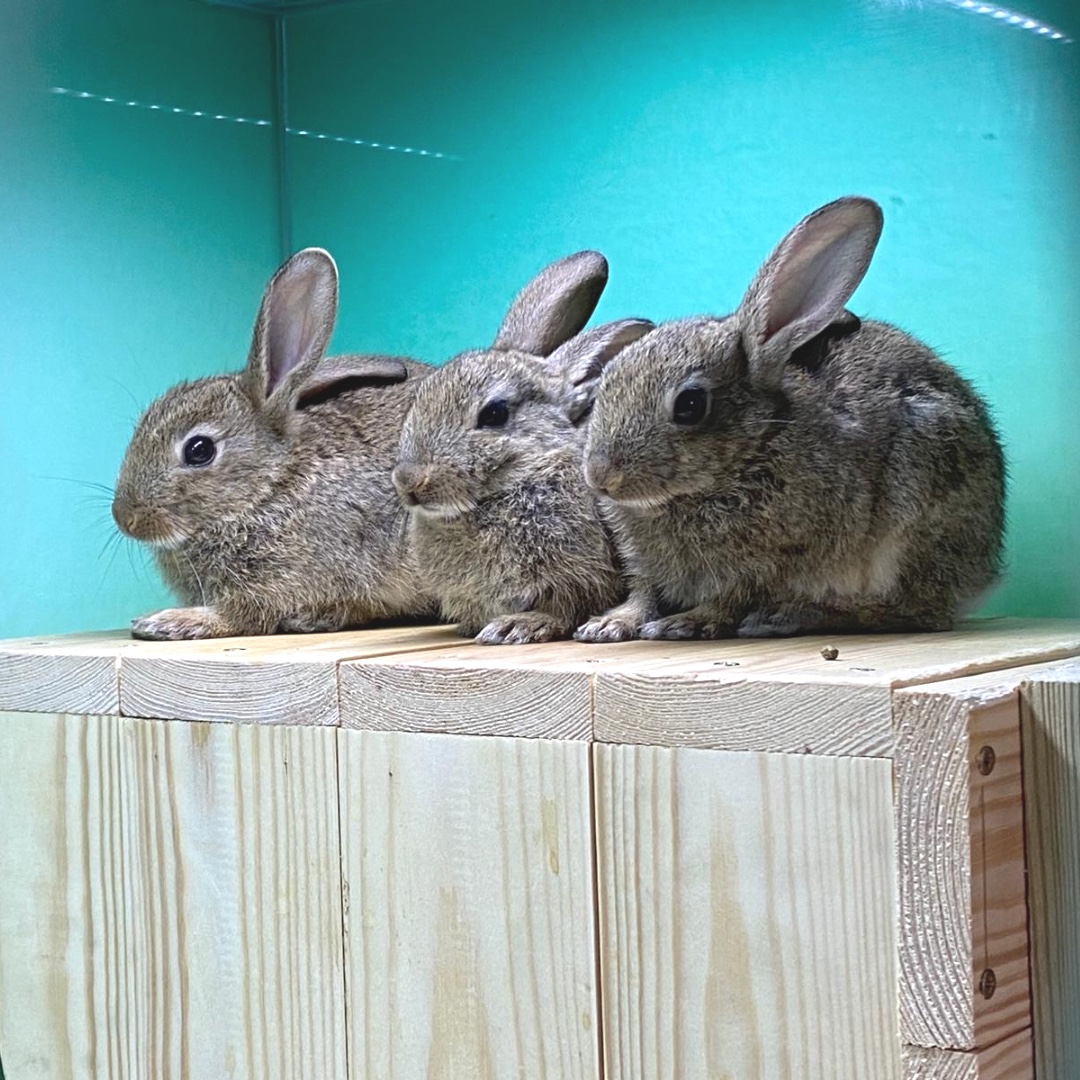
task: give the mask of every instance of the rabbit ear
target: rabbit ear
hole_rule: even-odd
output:
[[[296,401],[300,387],[313,372],[325,353],[335,322],[338,300],[338,274],[333,258],[323,249],[309,248],[297,253],[281,266],[266,288],[256,322],[247,367],[257,400],[280,419]]]
[[[517,350],[541,357],[548,356],[582,329],[595,309],[608,278],[608,261],[597,251],[581,251],[549,265],[520,291],[512,303],[495,339],[493,348]]]
[[[598,326],[578,335],[552,353],[548,359],[547,367],[557,382],[559,403],[564,406],[571,421],[576,423],[588,410],[592,404],[600,377],[606,364],[628,346],[655,328],[655,323],[642,319],[625,319]]]
[[[841,316],[845,305],[865,274],[881,234],[883,218],[879,205],[866,197],[846,197],[823,206],[806,217],[779,244],[756,275],[737,312],[752,375],[764,383],[778,384],[790,354]]]
[[[295,398],[295,408],[301,408],[327,400],[346,390],[364,386],[379,386],[397,384],[407,381],[408,371],[405,362],[395,357],[357,354],[328,357],[319,362],[312,373],[297,386]]]

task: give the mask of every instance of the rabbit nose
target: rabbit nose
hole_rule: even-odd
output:
[[[425,467],[408,464],[399,464],[393,470],[391,476],[392,482],[403,502],[412,506],[418,505],[421,501],[419,496],[430,484],[430,470]]]
[[[585,478],[589,487],[603,495],[615,495],[623,485],[623,478],[605,458],[590,458],[586,464],[585,471]]]
[[[137,510],[126,500],[117,498],[113,500],[111,509],[113,518],[119,529],[125,534],[132,535],[138,526],[139,516]]]

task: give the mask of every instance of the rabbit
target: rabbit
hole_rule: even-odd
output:
[[[264,292],[245,369],[178,385],[153,402],[139,421],[119,472],[112,509],[117,526],[126,535],[149,545],[164,579],[185,606],[144,615],[132,622],[133,637],[165,640],[334,630],[387,618],[434,613],[407,552],[406,517],[389,480],[402,422],[416,388],[433,369],[417,361],[387,356],[324,356],[337,313],[338,268],[327,251],[310,247],[293,255],[278,269]]]
[[[586,487],[581,462],[586,418],[600,370],[621,349],[654,327],[647,320],[622,320],[578,334],[596,306],[607,278],[607,262],[600,253],[583,251],[550,265],[516,296],[491,349],[461,353],[422,382],[405,421],[393,481],[411,515],[410,538],[425,587],[438,598],[444,617],[458,624],[458,632],[483,644],[527,644],[569,637],[578,623],[622,598],[622,580],[611,534],[598,515],[595,497]]]
[[[735,313],[725,318],[697,317],[665,323],[623,352],[602,374],[587,432],[585,475],[617,533],[631,583],[627,602],[577,628],[580,641],[778,636],[813,632],[944,631],[997,580],[1001,565],[1005,486],[1004,457],[987,408],[968,382],[917,339],[887,323],[861,320],[843,308],[868,268],[883,226],[882,209],[869,198],[841,198],[812,212],[783,239],[760,269]]]

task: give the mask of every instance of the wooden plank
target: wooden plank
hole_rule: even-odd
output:
[[[60,1080],[121,1080],[129,1077],[344,1076],[345,1040],[335,732],[331,731],[157,722],[116,718],[4,714],[0,719],[0,759],[10,763],[0,790],[0,1045],[9,1077],[46,1076]]]
[[[981,620],[947,634],[683,642],[635,642],[608,646],[561,642],[535,646],[493,647],[464,643],[446,649],[346,662],[340,668],[342,724],[346,727],[595,739],[600,741],[725,749],[887,756],[893,752],[892,688],[1080,653],[1080,621]],[[841,649],[837,661],[825,661],[820,650],[830,643]]]
[[[1000,669],[1080,653],[1080,624],[1075,621],[991,619],[971,622],[948,634],[814,637],[714,644],[708,659],[687,655],[685,663],[639,664],[628,669],[597,672],[595,683],[595,736],[598,741],[743,750],[809,752],[817,754],[890,755],[894,747],[890,691],[894,688]],[[839,648],[837,660],[825,661],[820,650],[828,644]]]
[[[887,760],[736,753],[597,745],[595,755],[605,1077],[621,1080],[712,1080],[717,1077],[890,1078],[900,1075],[900,1048],[896,1028],[896,944],[891,765]]]
[[[1080,1076],[1080,839],[1080,663],[1061,664],[1056,671],[1037,674],[1022,689],[1023,758],[1026,796],[1029,890],[1036,1073],[1043,1080]]]
[[[967,1051],[990,1045],[1030,1025],[1022,789],[1017,678],[1012,672],[896,692],[896,819],[900,903],[901,1035],[906,1044]]]
[[[121,651],[134,645],[130,635],[119,630],[71,635],[20,639],[0,642],[0,710],[53,713],[64,712],[79,714],[115,714],[119,712],[119,693],[118,670]]]
[[[904,1080],[1031,1080],[1034,1076],[1032,1054],[1032,1031],[1027,1028],[981,1051],[965,1052],[910,1046],[904,1046]],[[1045,1074],[1049,1080],[1061,1074]]]
[[[138,649],[124,652],[120,669],[120,708],[123,715],[247,723],[335,725],[339,722],[337,664],[346,659],[443,647],[454,638],[450,628],[407,626],[312,635],[273,636],[177,642],[140,642]]]
[[[575,743],[340,730],[343,857],[346,894],[349,1067],[352,1080],[447,1080],[545,1076],[564,1080],[598,1080],[599,1030],[596,1013],[594,894],[591,848],[588,747]]]

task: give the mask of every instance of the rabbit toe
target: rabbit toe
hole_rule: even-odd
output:
[[[573,635],[576,640],[588,643],[616,643],[635,639],[638,635],[638,626],[633,622],[624,618],[604,616],[590,620],[578,628]]]
[[[712,616],[701,616],[689,611],[648,622],[642,626],[639,634],[642,639],[660,640],[718,639],[732,636],[733,628],[729,623]]]
[[[552,619],[533,613],[523,613],[498,617],[482,629],[475,639],[478,644],[496,645],[501,644],[527,644],[547,642],[563,636],[562,628]]]
[[[281,620],[279,630],[284,633],[313,633],[337,631],[344,628],[347,624],[340,616],[333,614],[323,614],[307,613],[287,616]]]
[[[222,635],[215,615],[210,608],[177,608],[167,609],[133,619],[131,626],[132,637],[149,640],[180,640],[203,639]]]
[[[739,637],[750,638],[783,637],[796,635],[804,630],[804,622],[796,613],[782,610],[776,611],[758,610],[747,616],[739,625],[737,633]]]

